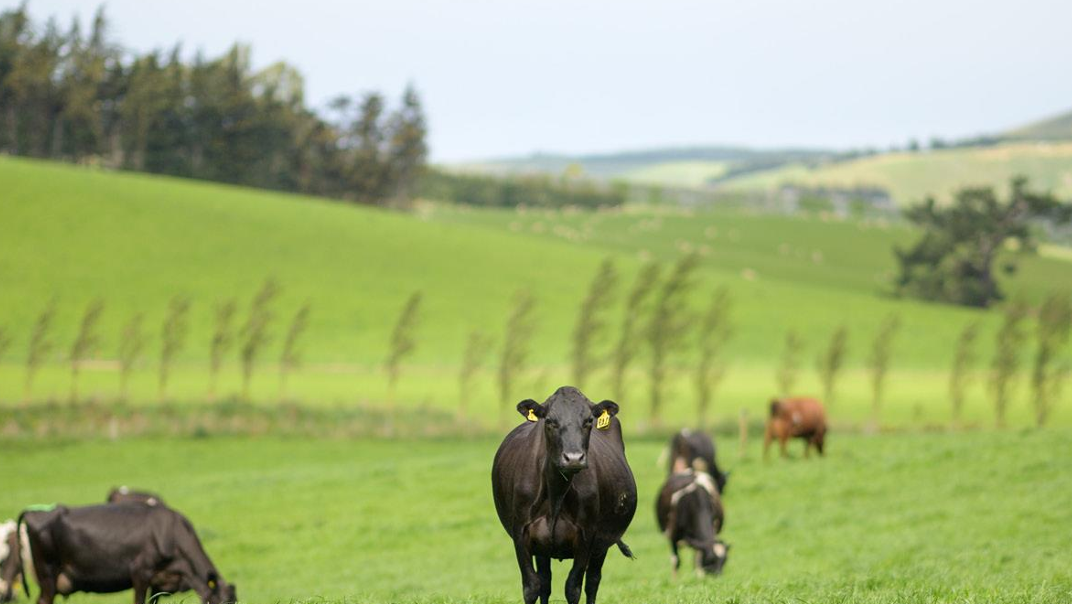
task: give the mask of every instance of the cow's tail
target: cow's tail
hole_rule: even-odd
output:
[[[632,552],[628,545],[622,540],[618,539],[615,543],[623,555],[630,559],[636,559],[635,555]]]
[[[18,517],[16,527],[16,535],[17,535],[15,552],[12,553],[17,556],[16,561],[21,569],[21,580],[24,591],[27,598],[31,598],[28,582],[28,575],[34,570],[29,540],[28,532],[25,526],[25,519],[26,511],[22,511]]]

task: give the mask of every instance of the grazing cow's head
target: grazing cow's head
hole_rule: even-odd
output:
[[[547,459],[557,471],[568,476],[585,469],[588,464],[587,454],[591,432],[597,420],[606,413],[608,417],[604,421],[609,422],[609,417],[616,415],[619,409],[617,404],[607,399],[595,405],[575,387],[561,387],[542,405],[531,399],[520,402],[516,409],[526,418],[539,421],[544,431],[547,450]]]
[[[0,525],[0,603],[5,603],[13,600],[16,587],[21,570],[17,551],[18,541],[15,521],[8,521]]]
[[[233,604],[237,602],[236,589],[235,584],[230,584],[214,574],[209,576],[208,585],[210,593],[207,599],[207,604]]]
[[[781,412],[783,403],[780,399],[775,398],[770,400],[770,416],[774,417],[778,416]]]
[[[728,559],[728,554],[730,546],[717,538],[710,547],[706,547],[701,550],[702,553],[701,562],[704,572],[708,574],[720,575]]]

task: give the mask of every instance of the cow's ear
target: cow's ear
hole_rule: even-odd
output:
[[[544,417],[546,413],[546,409],[534,400],[530,399],[526,399],[517,404],[517,410],[521,415],[530,421],[536,421],[540,418]]]
[[[619,410],[618,404],[609,400],[605,400],[592,406],[592,411],[593,416],[597,417],[601,416],[605,412],[611,416],[613,416],[617,414]]]

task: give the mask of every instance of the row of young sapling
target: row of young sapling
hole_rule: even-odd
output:
[[[215,399],[220,372],[227,357],[237,348],[242,377],[241,396],[248,400],[255,367],[272,339],[271,328],[276,316],[273,305],[280,288],[274,279],[268,279],[250,301],[244,321],[239,325],[239,303],[234,297],[215,304],[213,329],[209,344],[209,376],[207,396],[210,401]],[[177,295],[170,299],[159,329],[159,347],[157,351],[157,394],[161,401],[166,400],[169,380],[176,360],[189,343],[189,317],[192,303],[189,297]],[[106,306],[102,299],[94,299],[87,305],[65,356],[70,369],[69,401],[76,402],[80,399],[79,378],[84,365],[102,350],[99,322]],[[148,354],[149,337],[143,313],[135,313],[122,325],[114,355],[118,368],[120,401],[128,400],[130,376]],[[34,381],[40,369],[56,352],[57,344],[53,331],[57,305],[53,299],[39,313],[30,332],[25,360],[24,402],[32,401]],[[311,305],[305,302],[290,319],[279,357],[280,396],[285,394],[287,375],[300,365],[299,340],[308,327]],[[0,325],[0,359],[10,347],[12,340],[10,332]]]
[[[610,258],[602,262],[581,302],[571,337],[570,361],[573,384],[583,389],[590,386],[594,375],[604,371],[612,396],[624,401],[631,369],[642,359],[646,362],[650,424],[661,424],[668,376],[683,367],[676,361],[693,341],[696,348],[689,371],[695,391],[697,424],[707,426],[714,394],[729,370],[726,349],[734,334],[731,294],[725,285],[715,289],[702,310],[688,304],[697,283],[698,255],[683,255],[667,272],[657,262],[644,265],[624,295],[624,308],[615,334],[610,316],[618,295],[620,276]],[[1006,412],[1029,340],[1028,320],[1037,315],[1031,382],[1036,423],[1042,427],[1050,417],[1070,368],[1059,361],[1072,324],[1072,301],[1067,294],[1050,294],[1036,311],[1022,299],[1006,304],[987,380],[999,427],[1005,424]],[[498,348],[496,373],[501,418],[507,418],[517,382],[528,371],[532,337],[536,331],[536,298],[527,290],[517,291],[505,322],[501,345],[480,329],[468,333],[459,365],[459,414],[464,415],[473,384],[491,353]],[[276,280],[268,279],[251,299],[240,326],[238,301],[233,298],[216,303],[209,347],[208,400],[214,400],[223,363],[237,348],[242,377],[240,398],[248,401],[254,370],[274,337],[275,305],[280,289]],[[168,381],[176,358],[188,346],[190,298],[177,295],[170,300],[161,325],[157,358],[158,398],[166,401]],[[422,294],[418,290],[406,300],[392,330],[384,363],[391,407],[406,358],[417,349]],[[878,426],[895,337],[901,326],[900,316],[890,313],[875,332],[866,361],[871,390],[872,427]],[[967,324],[956,341],[949,383],[953,422],[959,424],[968,387],[978,362],[979,321]],[[70,401],[77,401],[80,369],[102,347],[98,326],[105,304],[99,299],[88,303],[66,357],[70,367]],[[148,339],[142,314],[137,313],[123,325],[116,350],[120,400],[127,400],[130,375],[147,354]],[[52,301],[40,313],[28,338],[24,400],[30,401],[35,374],[55,350],[52,328],[57,305]],[[845,324],[836,328],[815,363],[827,406],[833,405],[847,354],[849,330]],[[279,398],[286,398],[287,378],[301,363],[299,343],[308,326],[311,307],[307,301],[289,319],[278,358]],[[796,331],[789,330],[775,375],[777,393],[794,395],[805,343]],[[12,342],[10,332],[0,326],[0,359]]]

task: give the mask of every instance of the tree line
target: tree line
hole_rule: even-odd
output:
[[[293,66],[280,62],[256,71],[251,67],[249,46],[236,44],[220,56],[184,58],[181,46],[139,54],[124,49],[108,35],[108,20],[101,8],[86,29],[76,18],[66,29],[54,19],[34,24],[24,5],[0,13],[0,153],[42,158],[326,196],[363,203],[405,204],[415,195],[427,159],[427,126],[420,98],[411,85],[393,110],[380,92],[369,92],[356,99],[343,95],[331,101],[329,115],[320,115],[305,103],[303,77]]]
[[[727,349],[735,332],[732,292],[724,284],[712,290],[700,308],[691,306],[697,284],[698,256],[689,253],[667,267],[653,262],[643,266],[627,289],[612,259],[602,261],[579,305],[571,336],[570,365],[572,383],[582,389],[592,387],[600,374],[616,401],[637,401],[638,388],[630,382],[633,367],[645,360],[649,425],[658,426],[664,420],[666,385],[671,376],[688,374],[694,390],[696,424],[708,427],[716,391],[731,367]],[[1046,425],[1072,368],[1062,354],[1072,334],[1072,294],[1051,293],[1036,309],[1019,299],[1004,306],[986,381],[998,428],[1005,425],[1010,397],[1022,372],[1025,357],[1030,357],[1031,398],[1036,425]],[[217,400],[219,374],[228,356],[238,361],[242,377],[239,397],[249,401],[255,369],[263,362],[269,342],[282,339],[277,361],[280,401],[287,398],[287,378],[302,365],[301,340],[309,325],[312,305],[304,303],[287,318],[275,308],[281,285],[268,278],[243,306],[237,298],[222,299],[214,305],[212,332],[203,345],[209,346],[206,400]],[[538,332],[537,299],[525,289],[517,291],[504,321],[500,341],[482,329],[473,329],[465,340],[458,369],[458,416],[465,417],[474,381],[489,362],[493,362],[502,422],[509,417],[519,381],[528,371],[533,337]],[[188,318],[192,301],[178,294],[170,299],[159,327],[158,348],[148,351],[149,333],[142,312],[131,315],[120,330],[114,353],[118,366],[118,400],[127,401],[130,374],[151,355],[156,356],[157,396],[163,403],[177,356],[190,345]],[[406,299],[392,328],[383,365],[391,411],[407,359],[418,349],[423,294],[416,290]],[[876,325],[865,360],[871,393],[871,431],[879,428],[886,384],[903,320],[893,312]],[[967,322],[954,344],[948,385],[952,422],[959,426],[967,392],[979,370],[980,322]],[[103,351],[99,322],[105,308],[104,300],[94,299],[87,304],[64,357],[70,368],[70,402],[79,401],[79,374],[84,363]],[[849,349],[850,332],[846,324],[836,327],[813,362],[827,407],[834,408]],[[52,330],[57,306],[52,300],[40,310],[27,338],[24,400],[30,401],[37,371],[59,350]],[[807,342],[794,330],[787,331],[773,378],[776,396],[795,396]],[[11,349],[12,331],[0,324],[0,359]],[[616,323],[611,314],[620,295],[625,305]],[[280,336],[277,324],[286,318],[286,329]],[[683,354],[692,346],[694,355]]]

